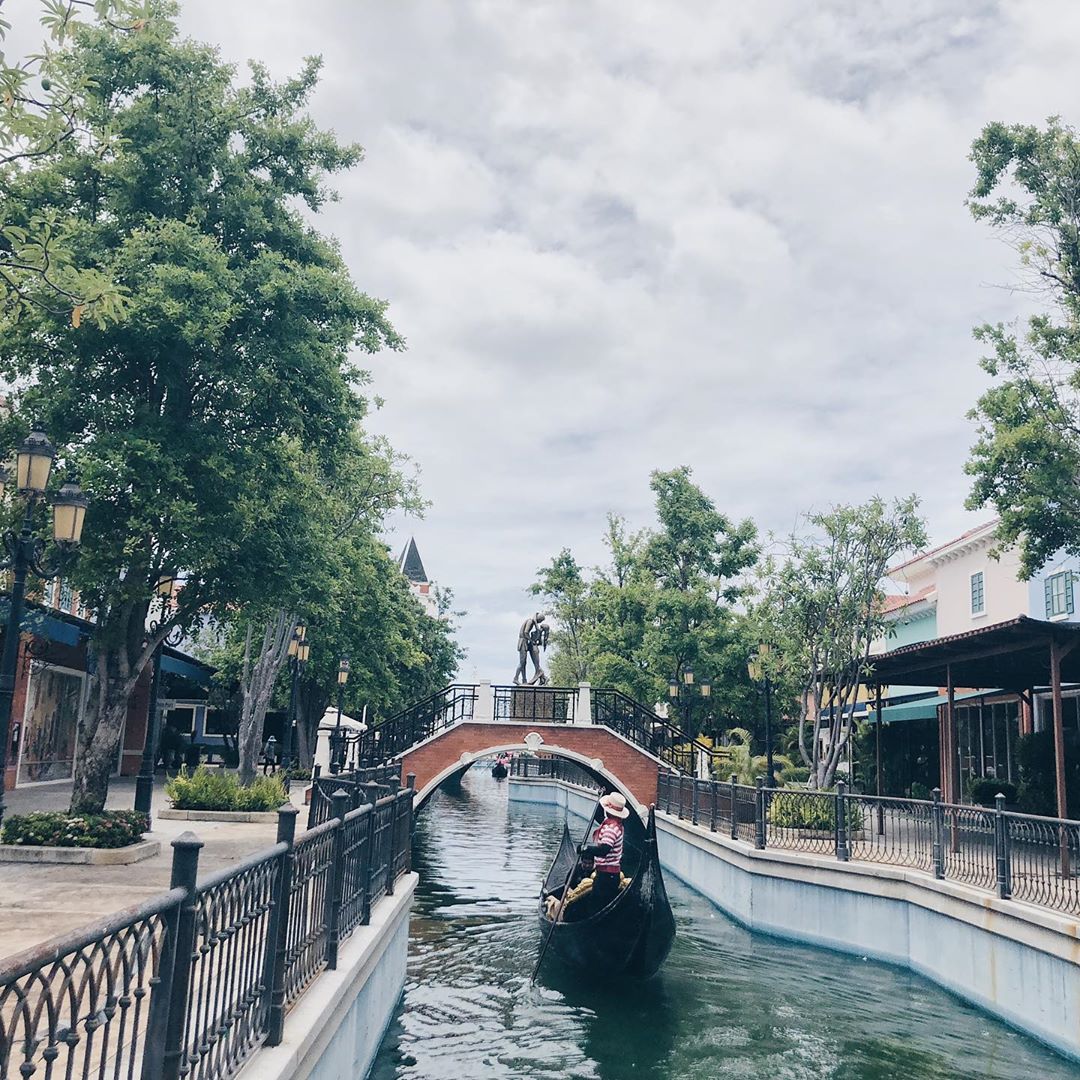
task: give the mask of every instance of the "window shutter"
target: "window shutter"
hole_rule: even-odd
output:
[[[1073,574],[1071,570],[1065,572],[1065,591],[1066,611],[1071,615],[1074,611],[1074,589]]]
[[[1045,617],[1050,618],[1053,614],[1052,575],[1044,579],[1045,601]]]

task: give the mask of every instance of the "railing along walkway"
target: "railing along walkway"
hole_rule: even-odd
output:
[[[841,861],[858,861],[911,868],[996,893],[1002,899],[1019,900],[1072,916],[1080,916],[1080,822],[1007,812],[1001,796],[995,809],[943,803],[936,789],[930,801],[847,794],[843,782],[832,792],[766,787],[762,779],[753,787],[734,782],[708,781],[662,774],[658,783],[658,809],[734,839],[753,843],[758,849],[773,848],[834,856]]]
[[[340,786],[332,793],[327,818],[296,837],[297,809],[289,806],[279,811],[276,845],[198,881],[199,841],[188,832],[173,842],[172,889],[135,907],[0,962],[0,1080],[35,1077],[109,1080],[228,1080],[260,1046],[280,1044],[286,1011],[323,970],[336,968],[340,943],[370,919],[372,907],[409,870],[414,792],[411,788],[389,791],[374,781],[363,787],[362,805],[353,806],[354,794]]]

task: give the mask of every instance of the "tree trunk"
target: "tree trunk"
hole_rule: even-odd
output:
[[[329,700],[324,691],[314,682],[303,679],[297,689],[297,750],[298,762],[308,769],[313,765],[318,733],[318,724],[326,710]]]
[[[248,624],[241,684],[242,701],[238,740],[239,744],[239,778],[242,784],[250,784],[255,778],[265,717],[280,670],[288,654],[288,648],[298,622],[296,615],[280,610],[265,625],[261,649],[253,665],[251,659],[252,624]]]

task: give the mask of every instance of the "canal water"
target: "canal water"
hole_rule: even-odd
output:
[[[455,788],[439,790],[417,820],[414,866],[421,876],[410,927],[410,957],[405,992],[372,1072],[374,1079],[489,1080],[493,1078],[701,1080],[825,1080],[1077,1080],[1078,1067],[912,974],[879,963],[751,934],[677,880],[666,879],[678,926],[676,945],[659,976],[643,984],[602,976],[585,984],[549,955],[536,987],[527,983],[537,955],[536,895],[561,834],[565,811],[541,805],[507,802],[507,785],[476,769]]]

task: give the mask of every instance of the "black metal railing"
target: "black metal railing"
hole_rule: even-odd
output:
[[[453,684],[383,721],[375,724],[360,736],[355,745],[353,760],[356,765],[368,767],[385,763],[423,740],[452,725],[472,718],[478,689],[473,685]]]
[[[605,790],[595,777],[577,763],[566,759],[549,756],[528,757],[523,755],[517,755],[511,760],[510,775],[519,778],[544,779],[556,779],[576,786],[594,793],[599,793]]]
[[[380,789],[379,795],[389,794],[400,789],[400,766],[395,763],[375,767],[356,769],[335,774],[323,775],[320,766],[315,766],[309,797],[307,827],[311,829],[334,816],[332,809],[332,797],[334,792],[340,789],[345,791],[349,797],[350,809],[354,809],[371,800],[372,784]]]
[[[930,801],[848,794],[842,782],[831,793],[791,788],[769,789],[760,778],[755,787],[731,781],[707,781],[662,772],[658,781],[657,809],[713,831],[763,847],[834,856],[842,861],[860,861],[911,868],[998,894],[999,898],[1020,900],[1068,915],[1080,915],[1080,822],[1008,812],[1000,795],[995,809],[943,803],[936,789]]]
[[[712,752],[709,747],[689,735],[676,725],[616,689],[594,689],[591,693],[592,719],[594,723],[608,727],[677,771],[688,776],[695,775],[700,762],[710,760]]]
[[[493,686],[493,715],[496,720],[538,723],[571,723],[575,721],[578,689],[546,686],[509,686]]]
[[[350,810],[352,795],[341,787],[332,794],[332,817],[297,837],[295,807],[279,810],[277,843],[272,847],[199,881],[197,876],[200,842],[188,832],[174,841],[171,890],[84,929],[56,938],[0,964],[0,1080],[35,1076],[159,1080],[225,1080],[235,1074],[259,1047],[281,1042],[285,1010],[324,969],[337,967],[339,943],[370,917],[372,907],[409,868],[414,793],[410,787],[387,794],[375,783],[363,790],[372,800]]]

